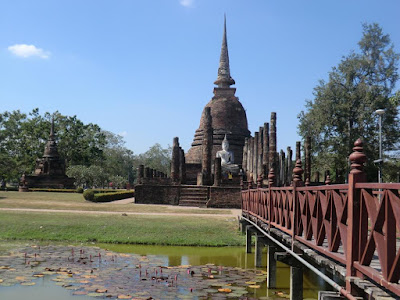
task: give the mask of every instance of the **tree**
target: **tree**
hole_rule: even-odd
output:
[[[163,149],[160,144],[156,143],[156,144],[149,148],[149,150],[135,157],[135,161],[134,166],[136,169],[141,163],[146,167],[152,168],[162,172],[166,174],[170,174],[170,167],[172,152],[172,148],[168,147],[167,149]]]
[[[103,168],[111,175],[116,176],[120,176],[128,180],[132,183],[133,179],[133,171],[134,157],[133,152],[125,147],[125,142],[122,136],[106,131],[102,131],[106,139],[106,144],[103,150],[104,155],[105,159],[102,163]]]
[[[383,149],[387,151],[397,149],[400,135],[400,124],[398,118],[398,106],[400,102],[400,95],[394,91],[396,83],[399,77],[398,68],[399,54],[395,52],[389,36],[384,34],[378,24],[363,24],[363,36],[358,44],[360,49],[359,53],[352,52],[349,56],[344,57],[337,67],[334,67],[330,73],[328,82],[321,80],[314,90],[314,99],[306,102],[306,111],[302,111],[299,115],[299,133],[302,137],[311,136],[315,170],[322,171],[331,169],[333,173],[337,170],[346,170],[348,166],[348,156],[352,152],[353,142],[360,137],[364,140],[364,150],[369,160],[367,164],[367,172],[369,179],[376,179],[377,175],[376,168],[373,164],[373,160],[378,158],[378,117],[374,112],[378,109],[385,109],[383,121]]]
[[[42,157],[46,141],[49,136],[52,115],[47,112],[41,117],[37,108],[27,115],[18,111],[0,113],[0,176],[7,181],[13,180],[17,180],[23,172],[30,173],[34,170],[36,159]],[[106,140],[99,126],[91,123],[86,125],[75,116],[71,117],[64,116],[56,112],[55,115],[55,126],[58,143],[58,149],[61,157],[65,158],[70,165],[84,165],[89,166],[100,162],[104,159],[103,150]]]

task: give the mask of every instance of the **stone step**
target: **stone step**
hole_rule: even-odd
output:
[[[207,202],[207,200],[187,200],[181,199],[179,202],[179,206],[184,206],[201,207],[205,207]]]
[[[207,196],[208,194],[206,190],[205,192],[199,191],[185,191],[181,190],[181,196]]]
[[[192,200],[207,201],[207,195],[202,196],[196,195],[181,195],[180,198],[181,202],[183,200]]]

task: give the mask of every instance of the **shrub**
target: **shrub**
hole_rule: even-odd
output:
[[[19,189],[19,187],[17,186],[6,186],[5,188],[1,188],[0,190],[5,191],[18,191]]]
[[[76,193],[83,193],[83,191],[84,191],[82,187],[79,187],[76,189]]]
[[[94,193],[95,194],[93,190],[89,189],[88,189],[83,192],[83,196],[85,199],[85,200],[89,201],[93,201],[94,197]]]
[[[91,201],[96,202],[108,202],[134,197],[134,192],[130,191],[122,191],[124,192],[105,193],[100,193],[94,194],[93,200],[89,200]]]

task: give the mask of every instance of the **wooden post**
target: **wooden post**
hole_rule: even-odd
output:
[[[300,159],[301,161],[301,143],[302,142],[298,141],[296,143],[296,161]]]
[[[277,247],[276,247],[272,245],[268,245],[268,253],[267,272],[268,276],[267,277],[267,288],[270,289],[275,289],[276,287],[277,267],[277,262],[275,258],[275,254],[277,251]]]
[[[272,217],[273,210],[272,203],[272,187],[276,186],[275,185],[275,173],[273,168],[271,168],[268,175],[268,195],[269,199],[268,204],[268,215],[269,213],[268,220],[268,229],[269,233],[270,233]]]
[[[304,182],[302,180],[302,175],[304,171],[303,172],[301,161],[299,158],[296,162],[295,167],[293,170],[293,180],[292,184],[293,188],[293,217],[292,222],[293,226],[292,239],[292,250],[294,250],[294,241],[295,241],[298,229],[298,224],[300,216],[300,206],[296,189],[299,187],[304,186]]]
[[[348,191],[348,203],[347,238],[346,271],[346,290],[351,293],[356,293],[356,289],[350,280],[350,277],[357,275],[353,264],[354,262],[359,260],[360,246],[360,191],[355,188],[356,183],[366,181],[366,175],[363,169],[363,164],[366,162],[367,158],[363,151],[363,144],[361,139],[358,139],[354,144],[353,152],[350,156],[349,159],[351,163],[351,170],[349,174]]]
[[[252,233],[252,226],[246,226],[246,253],[251,253],[251,249]]]
[[[256,234],[255,249],[255,267],[262,267],[262,257],[263,249],[265,245],[265,237],[262,235]]]

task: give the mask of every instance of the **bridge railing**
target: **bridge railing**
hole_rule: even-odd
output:
[[[350,293],[355,290],[350,278],[355,276],[361,278],[367,277],[400,296],[400,206],[400,183],[391,184],[365,183],[365,174],[362,166],[366,159],[362,149],[362,143],[359,139],[355,144],[354,151],[350,158],[352,165],[348,184],[344,184],[317,186],[303,186],[301,179],[302,170],[300,161],[296,161],[296,166],[293,172],[294,180],[291,187],[274,187],[272,177],[267,188],[248,189],[242,191],[242,211],[255,217],[259,220],[292,236],[292,241],[298,241],[346,266],[346,288]]]

